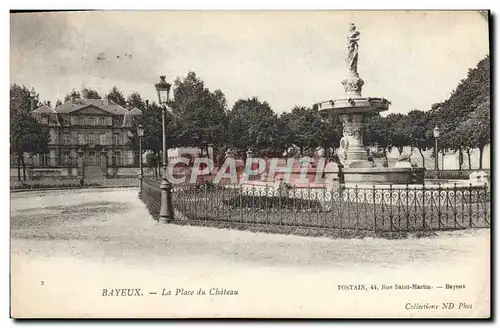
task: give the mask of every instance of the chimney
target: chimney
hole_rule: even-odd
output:
[[[49,108],[53,108],[51,106],[51,102],[49,101],[47,101],[47,105]]]
[[[73,95],[71,95],[71,103],[74,104],[75,102],[75,96]]]

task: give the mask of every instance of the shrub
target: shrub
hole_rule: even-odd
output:
[[[208,190],[208,191],[220,189],[224,189],[221,185],[213,183],[214,182],[206,180],[201,183],[195,185],[196,190],[201,191]]]
[[[227,200],[224,200],[224,204],[233,208],[239,208],[266,209],[304,209],[321,210],[322,208],[321,203],[317,200],[310,200],[298,198],[292,198],[285,196],[260,196],[240,195],[238,196],[234,196]]]

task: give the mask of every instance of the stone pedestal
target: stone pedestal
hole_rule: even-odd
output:
[[[367,153],[363,141],[363,134],[364,114],[343,114],[339,116],[343,123],[343,134],[346,145],[345,150],[345,167],[370,167],[367,158]]]
[[[363,84],[364,86],[364,80],[360,79],[358,73],[352,72],[348,72],[348,73],[347,77],[343,80],[341,82],[344,87],[345,92],[345,96],[349,98],[360,98],[363,96],[361,95]]]

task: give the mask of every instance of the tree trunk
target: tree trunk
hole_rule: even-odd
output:
[[[403,147],[397,147],[400,157],[401,156],[403,151]]]
[[[18,155],[17,158],[17,163],[18,177],[18,181],[21,181],[21,169],[20,171],[21,165],[21,155]]]
[[[463,170],[462,169],[463,163],[463,155],[462,150],[463,149],[459,148],[459,171]]]
[[[480,146],[479,149],[480,152],[479,157],[479,169],[482,169],[482,160],[484,148],[484,146]]]
[[[300,147],[300,155],[302,158],[303,154],[303,147]]]
[[[469,170],[470,170],[472,169],[471,164],[471,159],[470,150],[471,149],[467,148],[468,162]]]
[[[422,166],[425,167],[425,158],[423,153],[421,149],[419,147],[418,149],[420,154],[422,158],[423,164]]]
[[[26,167],[24,159],[24,155],[23,157],[22,155],[21,160],[23,171],[23,180],[26,181]]]
[[[387,150],[385,147],[383,150],[384,158],[383,167],[389,167],[387,152]]]

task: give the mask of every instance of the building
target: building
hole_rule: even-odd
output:
[[[33,115],[43,124],[49,126],[50,136],[49,153],[36,155],[32,158],[27,158],[28,165],[33,168],[33,175],[54,176],[79,176],[83,175],[87,177],[127,175],[125,168],[137,168],[139,164],[139,153],[132,150],[128,143],[134,118],[143,114],[140,110],[136,108],[129,110],[107,99],[73,99],[52,109],[49,103],[34,110]],[[129,175],[137,175],[132,170]]]

